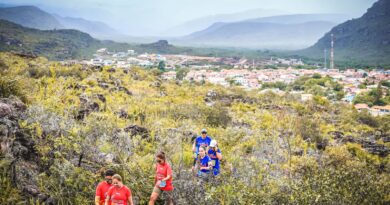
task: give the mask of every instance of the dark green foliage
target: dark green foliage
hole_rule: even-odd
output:
[[[377,87],[378,88],[373,89],[368,92],[362,93],[356,96],[354,100],[354,104],[364,103],[370,106],[378,105],[379,106],[383,106],[389,104],[390,104],[390,97],[388,88],[382,86],[382,83],[379,83]]]
[[[184,78],[190,70],[188,69],[183,68],[179,68],[176,72],[177,72],[176,74],[176,78],[179,80],[183,80]]]
[[[5,157],[1,155],[0,156],[0,204],[16,204],[16,202],[23,202],[23,198],[20,191],[15,187],[14,183],[12,183],[11,172],[12,171],[10,168],[11,161],[8,160],[2,157]]]
[[[165,71],[165,69],[166,65],[164,61],[160,61],[158,65],[158,69],[163,72]]]
[[[205,123],[213,127],[219,127],[217,126],[225,127],[230,123],[232,119],[229,115],[229,113],[227,109],[221,106],[218,105],[213,107],[205,110]]]
[[[263,83],[262,85],[262,89],[271,88],[276,88],[282,90],[286,90],[287,86],[287,84],[283,82],[276,82],[274,83]]]
[[[19,81],[22,79],[10,79],[10,77],[6,76],[0,76],[0,97],[3,98],[7,98],[13,95],[14,96],[16,96],[20,98],[24,101],[26,101],[26,97],[24,91],[23,93],[23,88],[21,88]]]

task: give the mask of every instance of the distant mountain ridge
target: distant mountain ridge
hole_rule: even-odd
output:
[[[195,32],[176,41],[176,43],[187,45],[204,46],[235,47],[255,48],[276,49],[295,49],[304,48],[311,45],[319,39],[325,33],[339,22],[349,18],[345,15],[323,14],[298,14],[296,15],[286,15],[253,19],[229,23],[215,23],[206,29],[196,32]]]
[[[0,8],[0,18],[26,27],[38,29],[42,30],[65,29],[74,29],[86,32],[97,38],[104,39],[108,38],[112,35],[118,35],[117,31],[104,23],[96,21],[91,21],[81,18],[65,17],[55,14],[51,14],[37,7],[33,6],[16,6],[14,7],[8,7]]]
[[[170,36],[181,36],[188,35],[194,32],[205,29],[216,23],[223,22],[227,23],[230,22],[234,22],[241,21],[247,19],[258,18],[262,17],[280,15],[284,14],[288,14],[288,12],[278,10],[264,9],[253,9],[246,11],[228,14],[219,14],[208,16],[203,17],[191,20],[176,26],[167,30],[163,35]]]
[[[116,49],[123,50],[129,49],[130,45],[128,44],[122,44],[109,41],[100,41],[91,37],[89,34],[74,30],[69,29],[51,30],[40,30],[31,28],[27,28],[9,21],[4,20],[0,20],[0,51],[12,51],[20,53],[25,53],[37,55],[41,55],[53,60],[75,59],[86,58],[90,58],[97,49],[104,47],[114,50]]]
[[[376,64],[378,65],[383,64],[390,65],[390,0],[379,0],[370,8],[367,11],[362,17],[348,21],[336,26],[329,31],[312,46],[304,50],[297,52],[300,54],[312,58],[323,58],[325,48],[329,51],[331,39],[331,34],[334,34],[335,46],[335,59],[338,61],[351,61],[359,63]]]
[[[0,8],[0,19],[2,19],[16,23],[22,25],[26,27],[39,29],[44,30],[59,29],[64,28],[58,20],[54,17],[48,13],[43,11],[35,6],[18,6],[16,7],[8,7]]]
[[[88,59],[92,58],[97,49],[106,48],[110,51],[125,51],[132,49],[140,53],[146,52],[151,53],[170,54],[189,53],[196,52],[189,48],[183,48],[170,45],[165,39],[154,43],[137,45],[138,44],[119,43],[108,40],[98,40],[92,37],[88,34],[77,30],[69,29],[43,30],[27,28],[15,23],[0,19],[0,52],[13,52],[25,54],[29,54],[39,56],[44,56],[52,60],[81,59]]]
[[[74,29],[89,33],[90,34],[97,38],[102,39],[110,39],[109,37],[112,35],[118,35],[118,32],[114,29],[110,27],[106,24],[98,21],[92,21],[81,18],[65,17],[64,17],[54,14],[53,16],[66,28],[70,29]]]

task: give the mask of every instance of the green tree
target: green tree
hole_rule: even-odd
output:
[[[186,76],[189,71],[189,69],[185,68],[181,68],[177,70],[176,75],[176,79],[181,80],[183,80],[185,76]]]
[[[165,61],[160,61],[158,65],[158,68],[159,70],[164,72],[165,71],[165,67],[166,67]]]

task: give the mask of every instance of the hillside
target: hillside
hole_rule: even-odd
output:
[[[296,14],[286,15],[272,16],[259,18],[247,19],[243,21],[246,22],[260,22],[275,23],[294,24],[298,24],[307,22],[320,21],[332,22],[338,24],[336,23],[341,23],[351,18],[347,15],[343,14],[317,14],[313,13],[315,14]]]
[[[276,10],[264,9],[254,9],[252,10],[247,10],[242,12],[227,14],[217,14],[203,17],[187,21],[181,24],[171,28],[166,31],[163,35],[170,36],[181,36],[188,35],[194,32],[206,29],[212,25],[219,22],[233,22],[242,21],[248,19],[270,16],[280,15],[288,13],[288,12]]]
[[[0,8],[0,19],[6,20],[12,22],[22,25],[26,27],[39,29],[44,30],[60,29],[64,27],[57,19],[48,13],[34,6],[19,6],[17,7],[10,7]]]
[[[106,39],[112,39],[112,36],[116,36],[120,35],[117,31],[104,23],[97,21],[92,21],[81,18],[67,17],[63,17],[59,15],[55,14],[51,14],[35,6],[10,6],[12,7],[0,8],[0,19],[6,20],[29,28],[33,28],[42,30],[65,29],[73,29],[88,33],[94,37],[105,40]]]
[[[173,171],[174,198],[177,204],[335,204],[389,204],[390,181],[390,115],[374,117],[365,112],[359,113],[349,105],[342,103],[333,103],[318,96],[303,103],[299,95],[291,93],[283,95],[246,90],[239,87],[226,87],[185,81],[181,82],[161,80],[156,70],[146,70],[136,67],[128,69],[106,67],[101,69],[84,65],[65,65],[42,58],[23,58],[7,53],[0,53],[0,204],[67,204],[78,205],[93,204],[96,184],[103,180],[102,173],[108,168],[112,168],[123,177],[124,184],[131,188],[135,204],[147,204],[154,185],[155,164],[155,153],[164,151]],[[206,128],[210,136],[217,141],[223,155],[221,163],[221,175],[207,183],[198,182],[191,169],[193,162],[192,141],[199,133],[202,128]]]
[[[108,39],[112,39],[111,35],[112,36],[120,35],[117,31],[106,24],[98,21],[92,21],[81,18],[65,17],[64,17],[57,15],[53,15],[64,27],[65,28],[69,29],[73,29],[88,33],[89,34],[96,38],[103,39],[103,40]]]
[[[94,52],[99,48],[106,47],[112,50],[118,49],[125,50],[130,46],[127,44],[121,44],[108,41],[100,41],[93,38],[88,34],[75,30],[50,30],[44,31],[36,29],[26,28],[21,26],[4,20],[0,20],[0,51],[12,51],[26,53],[30,53],[36,55],[42,55],[52,59],[77,59],[91,57]]]
[[[98,48],[106,48],[111,51],[126,51],[130,49],[136,50],[138,53],[142,53],[177,54],[199,55],[206,56],[214,56],[217,51],[219,55],[232,56],[232,55],[241,56],[245,54],[249,54],[254,55],[256,52],[239,50],[201,48],[180,47],[170,44],[165,40],[161,40],[153,43],[145,44],[135,44],[119,43],[112,41],[105,40],[103,41],[95,39],[88,34],[75,30],[52,30],[44,31],[35,29],[27,28],[21,26],[4,20],[0,20],[0,51],[12,51],[20,53],[35,54],[33,55],[44,56],[50,59],[62,60],[67,59],[80,59],[91,58]]]
[[[296,49],[305,47],[314,42],[328,30],[334,26],[335,24],[331,22],[321,21],[317,21],[294,24],[275,23],[248,21],[242,21],[244,22],[226,23],[217,23],[204,30],[194,33],[179,40],[178,43],[193,45],[209,46],[228,47],[264,48],[271,49]]]
[[[178,39],[173,42],[184,45],[207,46],[230,47],[258,48],[265,49],[270,49],[287,50],[304,48],[309,46],[316,42],[323,34],[334,26],[350,18],[346,15],[340,14],[296,14],[292,15],[283,15],[248,19],[235,22],[221,22],[215,23],[207,28]]]
[[[3,20],[0,20],[0,51],[12,51],[20,53],[33,54],[39,56],[44,56],[50,59],[64,60],[65,59],[76,59],[91,58],[97,49],[102,48],[106,48],[111,51],[125,51],[129,49],[135,49],[137,52],[160,53],[164,54],[169,53],[177,54],[184,53],[196,53],[207,54],[208,50],[206,49],[196,49],[173,46],[166,41],[159,41],[155,43],[147,44],[139,44],[116,43],[117,42],[107,40],[103,41],[95,39],[88,34],[75,30],[66,29],[60,30],[48,30],[46,31],[22,27],[22,26]]]
[[[390,1],[386,0],[379,0],[361,17],[356,19],[350,20],[335,27],[329,31],[312,46],[309,48],[300,52],[300,54],[313,58],[322,58],[324,49],[330,50],[331,34],[334,34],[335,40],[335,59],[338,61],[346,61],[364,64],[379,65],[384,64],[389,65],[390,63]]]

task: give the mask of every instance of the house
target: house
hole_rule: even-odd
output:
[[[390,105],[386,105],[388,106],[373,106],[370,111],[371,114],[375,116],[378,116],[390,114]]]
[[[366,104],[357,104],[354,106],[356,110],[360,112],[364,110],[369,110],[369,106]]]

